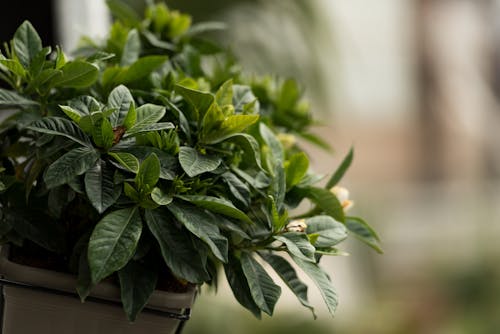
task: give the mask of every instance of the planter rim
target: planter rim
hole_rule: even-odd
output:
[[[76,291],[77,281],[76,277],[70,274],[50,270],[41,268],[32,267],[16,263],[9,260],[10,247],[7,245],[0,246],[0,276],[7,280],[38,287],[69,293],[78,296]],[[194,303],[197,287],[193,285],[188,287],[187,291],[183,293],[170,292],[157,290],[152,294],[146,307],[152,309],[163,311],[175,309],[190,309]],[[89,296],[107,301],[121,303],[120,298],[120,289],[115,285],[109,282],[104,281],[95,286],[92,290]]]

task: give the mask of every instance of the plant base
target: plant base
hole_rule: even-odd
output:
[[[0,256],[0,267],[3,305],[1,334],[25,334],[29,333],[46,334],[134,334],[138,333],[159,334],[167,334],[180,333],[183,322],[189,319],[189,315],[196,291],[195,287],[186,293],[172,293],[161,291],[155,292],[145,310],[134,323],[129,323],[119,302],[119,291],[117,287],[107,283],[97,285],[88,301],[82,304],[74,291],[76,284],[75,278],[67,274],[36,268],[19,265],[8,260],[8,248],[3,247]]]

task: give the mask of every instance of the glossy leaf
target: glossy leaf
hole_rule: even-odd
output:
[[[292,232],[288,232],[274,237],[274,239],[283,242],[286,246],[289,253],[303,260],[315,263],[316,261],[314,256],[315,248],[311,244],[305,233]]]
[[[257,98],[255,96],[252,91],[250,87],[241,85],[233,85],[233,100],[232,102],[234,106],[235,112],[240,113],[244,111],[246,105],[248,105],[256,101]]]
[[[215,100],[219,106],[230,105],[234,104],[233,103],[233,80],[231,79],[221,85],[221,86],[218,90],[215,97]]]
[[[354,151],[352,147],[349,152],[340,165],[336,171],[329,180],[326,185],[325,188],[329,189],[335,186],[342,178],[347,170],[350,166],[352,162],[354,154]]]
[[[235,199],[246,207],[250,206],[250,190],[248,186],[238,178],[235,174],[230,172],[227,172],[221,175],[223,179],[229,187],[230,192]]]
[[[328,216],[317,216],[310,218],[306,219],[307,228],[306,231],[307,234],[319,234],[314,244],[315,247],[320,248],[335,246],[336,245],[347,238],[347,230],[345,225],[339,222],[335,221],[332,217]]]
[[[65,154],[49,166],[44,176],[44,181],[49,189],[70,182],[73,178],[86,172],[94,166],[100,155],[95,149],[86,147],[81,147],[72,150]]]
[[[204,208],[210,211],[217,213],[240,220],[244,221],[251,224],[252,222],[248,216],[243,212],[235,207],[231,202],[222,198],[215,197],[211,196],[189,195],[176,196],[181,199],[189,202],[199,207]]]
[[[174,129],[175,127],[173,123],[169,122],[160,122],[162,123],[157,123],[149,125],[145,125],[141,127],[139,126],[134,126],[129,129],[124,137],[124,138],[128,138],[130,136],[136,135],[140,133],[156,131],[167,130]]]
[[[292,258],[297,265],[310,277],[317,287],[330,313],[330,314],[334,315],[338,304],[338,298],[337,293],[330,280],[328,276],[317,264],[302,260],[302,259],[292,256]]]
[[[261,252],[259,254],[266,262],[270,264],[277,274],[296,296],[301,304],[307,308],[310,309],[315,319],[316,319],[316,315],[314,309],[311,305],[308,300],[308,289],[307,285],[300,280],[294,268],[287,260],[280,256],[270,253],[265,253]]]
[[[63,136],[72,140],[84,146],[92,147],[90,140],[86,134],[73,122],[69,120],[63,118],[55,117],[46,117],[32,123],[28,128],[34,131],[54,135]]]
[[[122,1],[116,0],[106,0],[106,3],[112,14],[116,18],[132,26],[139,23],[141,19],[135,10]]]
[[[27,72],[26,71],[22,64],[15,60],[7,59],[0,59],[0,64],[6,68],[17,76],[23,78],[25,77]]]
[[[131,108],[131,105],[135,102],[128,88],[122,85],[119,85],[113,89],[109,95],[108,100],[108,106],[116,110],[110,115],[110,121],[112,126],[116,127],[123,124],[125,119]]]
[[[284,159],[284,154],[282,145],[276,137],[272,130],[263,123],[259,123],[259,128],[260,134],[268,147],[271,151],[275,164],[279,164],[283,163]]]
[[[220,232],[214,216],[197,207],[174,202],[173,202],[167,206],[167,207],[179,222],[183,224],[187,229],[197,237],[202,240],[208,245],[215,256],[221,261],[225,263],[228,261],[228,241]]]
[[[243,272],[248,282],[251,294],[255,302],[261,310],[269,315],[273,315],[274,307],[281,294],[281,288],[277,285],[274,282],[262,266],[248,253],[244,252],[241,256],[241,263]]]
[[[300,152],[291,156],[288,162],[286,169],[286,182],[287,190],[298,184],[306,174],[308,170],[309,166],[309,160],[307,156],[304,152]]]
[[[254,299],[250,290],[249,284],[245,275],[242,269],[241,261],[232,255],[228,264],[224,264],[224,271],[228,282],[230,286],[234,296],[241,305],[247,309],[256,317],[260,319],[261,317],[261,312],[260,307],[255,303]]]
[[[151,268],[147,267],[136,261],[130,261],[125,267],[118,272],[120,284],[121,298],[125,312],[129,321],[134,322],[137,316],[146,305],[150,297],[153,293],[156,287],[158,276],[157,272]]]
[[[140,58],[123,71],[119,72],[116,76],[113,81],[116,84],[125,84],[133,82],[141,79],[151,74],[155,70],[163,64],[168,58],[165,56],[152,55]]]
[[[60,70],[62,71],[62,75],[55,77],[52,81],[52,85],[57,87],[80,88],[84,88],[92,85],[97,80],[99,71],[96,65],[84,61],[78,60],[66,63]]]
[[[323,211],[328,215],[332,217],[336,220],[340,222],[344,222],[345,218],[343,208],[336,196],[328,190],[326,189],[311,187],[307,188],[307,197],[319,207]]]
[[[209,109],[215,99],[212,94],[196,90],[180,85],[176,85],[175,90],[195,109],[198,116],[202,118]]]
[[[147,225],[159,244],[163,258],[166,264],[175,275],[192,283],[203,283],[209,279],[209,275],[205,268],[202,258],[192,243],[187,232],[176,226],[176,224],[168,219],[168,214],[159,210],[146,210],[145,216]]]
[[[141,48],[141,44],[139,34],[136,29],[133,29],[128,32],[127,39],[123,51],[120,62],[120,66],[128,66],[132,64],[138,60],[140,54]]]
[[[15,32],[13,40],[13,47],[16,55],[19,60],[25,69],[29,69],[32,60],[42,49],[42,42],[40,37],[33,26],[28,21],[24,21]]]
[[[162,189],[155,187],[151,193],[151,197],[153,201],[157,204],[161,206],[167,205],[171,203],[173,199],[172,195],[169,194],[162,191]]]
[[[121,194],[121,187],[115,186],[114,179],[114,170],[110,168],[104,160],[99,160],[96,165],[85,173],[85,188],[87,196],[95,209],[101,214],[114,204]]]
[[[138,208],[134,207],[113,211],[100,220],[96,226],[90,238],[88,252],[88,257],[92,280],[93,283],[97,283],[111,274],[123,268],[133,256],[142,232],[142,223]]]
[[[29,99],[22,96],[15,92],[0,88],[0,109],[4,109],[8,107],[14,108],[21,107],[26,107],[35,106],[39,104],[38,102]]]
[[[139,170],[135,178],[135,182],[137,186],[142,192],[146,193],[150,193],[158,181],[160,177],[160,162],[157,156],[153,153],[146,159],[140,164]]]
[[[139,171],[139,160],[132,154],[124,152],[109,152],[108,154],[114,158],[119,164],[127,170],[136,173]]]
[[[206,172],[210,172],[216,169],[220,165],[221,161],[220,157],[200,154],[196,149],[185,146],[181,146],[179,154],[179,161],[181,166],[188,176],[193,177]]]
[[[259,119],[259,115],[236,115],[225,118],[217,129],[205,135],[203,139],[204,142],[210,144],[214,144],[222,141],[230,137],[235,134],[244,131],[248,127],[253,124]]]
[[[248,134],[243,133],[239,133],[228,137],[227,140],[237,145],[242,149],[244,153],[242,157],[242,162],[249,166],[255,166],[259,169],[262,169],[261,160],[261,153],[259,145],[256,139],[252,136]]]
[[[136,109],[136,121],[134,125],[127,130],[127,133],[136,133],[144,131],[148,129],[153,125],[162,119],[165,114],[165,107],[151,104],[146,104],[141,106]],[[170,123],[165,123],[163,128],[168,129],[174,126]]]
[[[380,244],[380,240],[377,234],[365,221],[360,218],[354,217],[346,217],[345,224],[348,230],[353,233],[355,237],[356,237],[369,246],[374,249],[379,253],[383,253]]]
[[[59,105],[60,109],[72,120],[76,123],[79,123],[82,117],[83,116],[81,112],[69,106]]]

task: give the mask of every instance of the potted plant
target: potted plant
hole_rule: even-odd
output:
[[[332,315],[337,305],[337,296],[327,273],[318,265],[322,256],[343,254],[336,246],[351,233],[380,252],[377,235],[362,219],[348,216],[345,212],[352,203],[345,189],[336,186],[353,160],[352,149],[324,186],[317,185],[322,178],[309,169],[308,157],[295,140],[297,136],[326,145],[307,130],[313,121],[295,81],[244,76],[229,52],[199,36],[206,31],[220,27],[214,24],[191,25],[190,17],[159,4],[149,5],[143,19],[119,1],[107,1],[116,19],[106,40],[98,42],[85,38],[71,61],[60,48],[45,47],[29,21],[20,26],[0,57],[0,77],[7,88],[0,88],[0,108],[10,114],[0,126],[0,233],[3,257],[0,263],[5,300],[3,330],[7,333],[47,332],[136,333],[139,329],[168,334],[178,329],[179,321],[187,318],[197,287],[205,283],[216,286],[219,269],[223,271],[238,302],[259,318],[262,312],[271,315],[282,290],[267,273],[271,267],[305,307],[313,310],[307,299],[307,286],[300,280],[294,267],[298,266],[314,281]],[[308,212],[296,214],[291,211],[305,200],[313,204]],[[29,292],[43,295],[41,303],[21,299]],[[125,312],[115,316],[115,302],[121,303]],[[84,303],[65,295],[77,292]],[[30,306],[38,307],[33,316],[25,314]],[[74,313],[72,307],[83,309],[83,315]],[[176,320],[171,325],[164,322],[169,318]],[[56,320],[46,320],[55,313]]]

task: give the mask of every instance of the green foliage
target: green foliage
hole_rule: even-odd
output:
[[[246,77],[238,72],[235,60],[226,51],[199,36],[203,31],[221,27],[213,24],[190,26],[191,18],[160,4],[149,5],[143,19],[120,1],[107,0],[116,20],[105,42],[84,40],[74,59],[68,59],[62,49],[45,47],[30,22],[23,23],[0,55],[0,78],[8,89],[0,88],[0,108],[15,112],[0,127],[0,235],[2,243],[36,245],[70,260],[65,269],[78,276],[77,290],[83,300],[92,292],[92,286],[111,276],[119,281],[124,309],[131,322],[136,318],[167,271],[183,283],[199,284],[216,282],[217,266],[222,265],[236,299],[256,316],[272,313],[282,291],[260,262],[266,261],[306,308],[313,310],[307,299],[307,286],[299,280],[290,258],[315,282],[332,314],[337,306],[337,296],[326,273],[319,266],[320,256],[343,254],[336,248],[350,233],[380,252],[379,238],[371,227],[360,218],[346,217],[340,199],[328,189],[339,182],[352,162],[352,150],[327,184],[327,189],[314,185],[320,178],[309,169],[309,158],[294,140],[297,135],[325,147],[324,143],[307,129],[314,122],[296,81]],[[304,221],[292,222],[290,212],[304,200],[316,207],[300,216]]]

